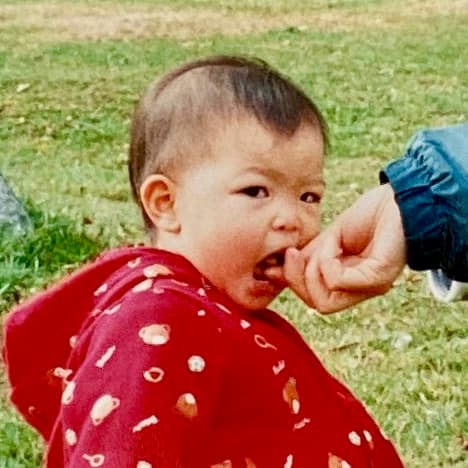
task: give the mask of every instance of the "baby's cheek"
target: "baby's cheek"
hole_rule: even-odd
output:
[[[317,213],[314,213],[307,218],[303,225],[304,226],[303,231],[301,236],[301,240],[300,244],[303,246],[320,234],[321,224],[319,209],[317,209]]]

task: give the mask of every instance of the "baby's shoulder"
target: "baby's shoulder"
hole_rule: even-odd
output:
[[[141,277],[136,281],[129,282],[116,294],[106,300],[98,302],[94,313],[100,316],[101,323],[115,317],[115,326],[124,326],[128,324],[145,326],[145,324],[166,323],[174,326],[180,324],[193,330],[203,328],[220,329],[229,329],[229,323],[233,321],[235,313],[226,306],[210,297],[208,292],[202,285],[188,282],[182,278],[164,273],[153,277]]]

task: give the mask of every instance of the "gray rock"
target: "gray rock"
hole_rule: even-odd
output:
[[[21,200],[16,196],[4,177],[0,173],[0,231],[7,230],[16,235],[27,233],[32,229],[32,223]]]

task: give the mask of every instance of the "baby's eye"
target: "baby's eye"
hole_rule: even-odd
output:
[[[319,203],[321,201],[321,197],[317,194],[312,192],[306,192],[301,195],[300,200],[306,203],[311,203],[311,204],[315,203]]]
[[[268,191],[265,187],[261,186],[251,186],[245,188],[241,190],[241,194],[242,193],[250,197],[257,198],[265,198],[269,196]]]

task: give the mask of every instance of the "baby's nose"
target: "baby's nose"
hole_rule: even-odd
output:
[[[273,221],[272,225],[274,230],[289,231],[298,231],[301,226],[301,220],[297,208],[291,204],[283,203],[279,208]]]

